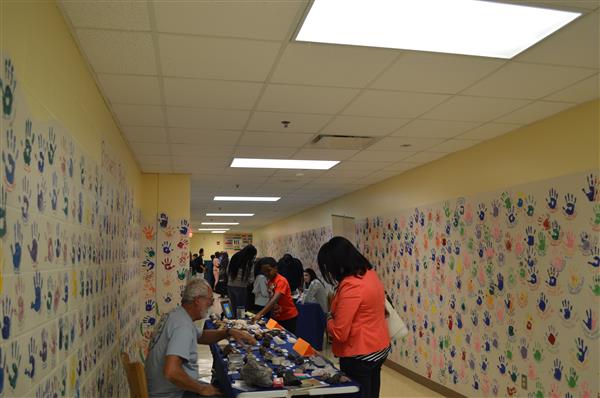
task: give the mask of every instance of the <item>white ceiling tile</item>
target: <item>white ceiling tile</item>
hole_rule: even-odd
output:
[[[600,15],[597,11],[581,17],[519,55],[515,59],[520,61],[586,67],[598,69],[599,65],[600,31],[599,33]],[[599,4],[596,0],[589,3],[594,3]]]
[[[344,178],[351,177],[355,179],[364,177],[372,172],[371,170],[348,170],[333,168],[322,175],[318,178],[324,179],[337,178],[339,177]]]
[[[438,138],[422,138],[400,137],[385,137],[369,147],[369,150],[388,151],[398,151],[413,152],[425,150],[444,141],[444,139]]]
[[[415,119],[392,134],[392,136],[417,137],[422,138],[452,138],[466,131],[474,128],[480,125],[482,123],[474,122],[448,121],[446,120],[437,120]]]
[[[234,130],[242,128],[246,122],[250,113],[249,111],[229,110],[214,110],[194,108],[172,107],[168,107],[167,110],[168,123],[170,127],[196,128]]]
[[[430,162],[446,156],[449,153],[437,152],[429,152],[425,151],[416,154],[406,159],[404,159],[408,162],[417,163],[421,163],[421,164]]]
[[[485,140],[493,138],[504,134],[517,129],[523,125],[519,124],[501,123],[491,122],[493,123],[488,123],[460,135],[458,138],[463,139],[476,139]]]
[[[416,117],[437,105],[449,97],[448,95],[416,93],[366,90],[362,93],[353,103],[344,110],[343,114],[348,115],[409,118]]]
[[[174,156],[189,157],[200,157],[209,159],[212,158],[219,158],[223,157],[227,158],[231,161],[234,148],[233,146],[218,146],[202,144],[171,144],[171,151]]]
[[[88,59],[92,67],[96,73],[108,73],[154,75],[156,74],[156,63],[151,33],[132,32],[86,29],[77,29],[76,33],[82,48]]]
[[[419,52],[405,52],[394,65],[373,83],[370,87],[382,89],[425,92],[436,93],[457,93],[490,73],[502,65],[504,61],[490,58]]]
[[[247,128],[247,130],[264,131],[277,131],[295,133],[313,133],[319,131],[330,119],[330,115],[308,114],[292,113],[270,112],[253,112]],[[284,127],[281,121],[289,121],[288,127]]]
[[[122,125],[145,126],[164,126],[165,122],[162,108],[158,106],[142,105],[135,105],[113,104],[111,107]]]
[[[456,139],[455,139],[451,139],[432,147],[427,150],[430,152],[438,152],[447,153],[456,152],[468,148],[477,144],[481,142],[481,140]]]
[[[225,146],[231,145],[235,145],[242,131],[224,130],[213,130],[209,131],[200,129],[180,128],[169,128],[169,135],[171,143],[186,143],[193,144]]]
[[[280,43],[263,42],[233,39],[159,34],[159,41],[160,57],[163,74],[172,77],[190,77],[238,80],[263,81],[269,72],[280,47]]]
[[[336,116],[334,120],[323,129],[324,134],[338,134],[349,135],[372,136],[383,136],[388,134],[410,121],[412,119],[404,118],[381,118],[369,117],[347,116]]]
[[[294,159],[317,160],[344,160],[350,158],[358,152],[357,150],[352,150],[332,149],[330,150],[320,149],[302,148],[294,155]]]
[[[128,141],[143,142],[152,142],[167,143],[167,133],[165,127],[151,127],[129,126],[124,126],[120,128]]]
[[[468,121],[474,121],[487,122],[524,106],[530,102],[529,100],[476,97],[464,96],[456,96],[423,115],[423,118],[443,120]]]
[[[420,163],[413,163],[401,161],[385,167],[381,170],[386,171],[394,171],[399,172],[408,170],[416,167],[420,165]]]
[[[345,161],[335,166],[333,170],[346,171],[352,171],[356,170],[363,171],[373,171],[384,168],[384,167],[389,166],[393,162],[365,162],[349,161]]]
[[[239,82],[208,80],[174,78],[165,78],[163,81],[165,92],[165,100],[167,106],[181,106],[215,108],[252,109],[256,100],[262,87],[262,83]]]
[[[169,165],[158,165],[142,163],[140,165],[142,173],[158,173],[169,174],[173,172],[172,167]]]
[[[139,156],[152,155],[157,155],[166,156],[170,155],[170,151],[168,146],[160,143],[138,142],[130,142],[130,146],[134,153]]]
[[[351,184],[356,182],[356,178],[352,177],[338,177],[336,178],[316,179],[311,182],[310,183],[311,186],[337,186]]]
[[[115,75],[105,74],[99,74],[98,79],[103,92],[111,103],[137,104],[150,105],[160,105],[161,103],[159,84],[157,77],[149,76]]]
[[[234,152],[234,157],[255,158],[264,158],[285,159],[290,158],[297,150],[296,148],[278,147],[245,146],[238,146]],[[270,170],[274,172],[274,168]]]
[[[525,107],[515,111],[496,120],[498,122],[528,124],[540,120],[574,106],[574,103],[541,101],[537,101],[531,104],[530,104]]]
[[[570,85],[592,75],[594,71],[589,69],[561,66],[530,64],[511,62],[497,71],[466,90],[462,94],[469,95],[508,98],[536,99],[545,96]]]
[[[283,40],[290,32],[291,27],[295,26],[298,13],[302,11],[306,5],[306,1],[233,1],[219,2],[197,1],[193,2],[183,1],[167,1],[162,0],[154,2],[157,28],[159,32],[179,33],[201,35],[238,37],[243,38],[274,40]]]
[[[394,162],[399,161],[408,157],[414,154],[416,152],[390,151],[383,151],[367,150],[363,150],[351,158],[350,160],[355,161],[385,161]]]
[[[398,51],[363,47],[343,46],[321,44],[291,43],[286,48],[271,79],[272,82],[318,85],[350,87],[364,87],[388,64],[397,56]]]
[[[303,170],[283,169],[279,169],[273,174],[273,178],[283,179],[284,180],[291,179],[295,179],[299,180],[308,181],[312,178],[320,177],[328,171],[324,170]]]
[[[171,164],[170,156],[147,155],[136,155],[136,157],[141,164],[147,164],[165,166],[170,166]]]
[[[79,28],[99,28],[108,29],[141,30],[146,31],[150,30],[150,26],[148,14],[148,4],[144,1],[104,1],[100,2],[86,1],[75,1],[61,0],[60,3],[71,21],[74,27]]]
[[[245,146],[288,147],[299,148],[310,141],[314,135],[312,134],[298,134],[267,132],[245,132],[240,140],[238,145]]]
[[[570,102],[581,103],[600,98],[600,88],[599,75],[597,74],[593,76],[576,83],[565,89],[552,94],[544,98],[544,99],[548,100]]]
[[[329,114],[334,114],[340,111],[359,91],[355,89],[341,88],[310,87],[306,86],[275,85],[271,84],[265,90],[260,101],[257,106],[257,110],[288,112]]]

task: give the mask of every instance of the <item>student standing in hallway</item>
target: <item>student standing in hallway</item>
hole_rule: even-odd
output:
[[[367,259],[344,237],[334,237],[322,246],[319,251],[317,260],[322,274],[326,281],[333,284],[338,283],[327,322],[327,330],[332,339],[332,353],[339,357],[341,370],[361,385],[360,398],[375,398],[379,397],[381,367],[391,349],[387,323],[385,317],[385,294],[383,285]]]

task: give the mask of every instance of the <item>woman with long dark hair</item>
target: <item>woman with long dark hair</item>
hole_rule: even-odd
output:
[[[304,293],[302,297],[302,303],[317,303],[322,307],[323,312],[327,313],[329,308],[328,307],[328,293],[327,289],[321,280],[317,276],[314,270],[310,268],[306,268],[304,271],[304,280],[305,284]]]
[[[234,254],[229,261],[228,270],[227,272],[228,276],[227,290],[232,306],[233,310],[237,312],[237,307],[244,307],[244,309],[248,309],[247,297],[248,285],[253,282],[253,263],[257,253],[256,248],[250,244]]]
[[[345,237],[334,237],[320,248],[318,255],[319,268],[324,279],[329,283],[338,285],[331,306],[331,311],[328,315],[327,330],[332,339],[332,352],[339,357],[341,370],[361,385],[360,394],[361,398],[375,398],[379,397],[381,367],[391,349],[387,323],[385,317],[385,294],[383,285],[367,259]]]

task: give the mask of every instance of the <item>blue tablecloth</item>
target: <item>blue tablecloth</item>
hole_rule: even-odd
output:
[[[299,314],[297,319],[296,334],[298,336],[310,343],[312,347],[320,351],[323,349],[323,340],[326,324],[326,316],[321,307],[318,303],[308,303],[302,304],[298,302],[296,304]]]

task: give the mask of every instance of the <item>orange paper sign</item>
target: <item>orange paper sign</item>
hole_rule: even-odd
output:
[[[276,328],[283,329],[283,327],[282,326],[278,324],[278,322],[273,319],[269,319],[266,325],[268,329],[272,329]]]
[[[304,356],[310,356],[315,354],[316,352],[315,351],[310,344],[303,339],[301,338],[297,338],[297,342],[294,344],[293,349],[301,355]]]

